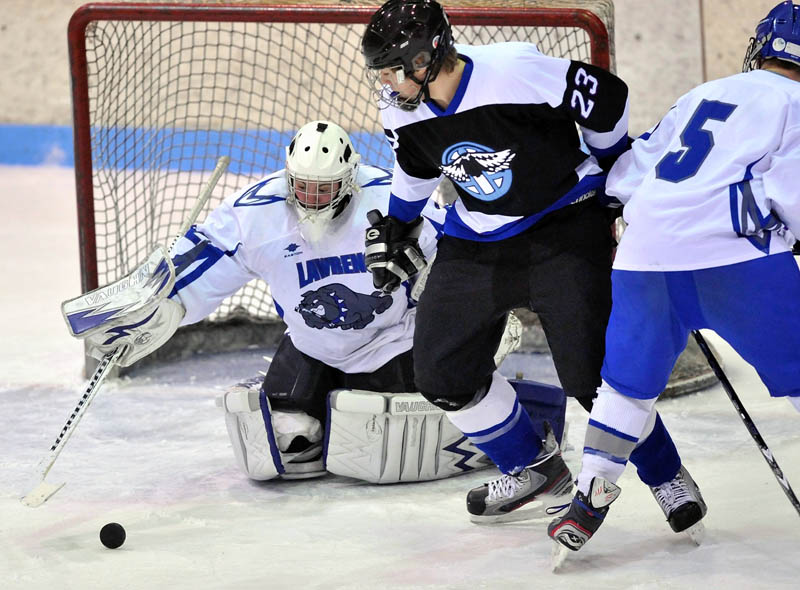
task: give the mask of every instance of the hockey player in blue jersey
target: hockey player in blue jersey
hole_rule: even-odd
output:
[[[656,127],[635,141],[631,149],[619,158],[609,174],[606,192],[624,202],[624,217],[628,224],[615,257],[613,275],[613,305],[606,338],[606,356],[602,371],[603,382],[590,417],[576,493],[568,512],[550,523],[548,534],[568,549],[579,550],[597,530],[620,491],[616,483],[639,440],[646,439],[654,421],[654,404],[692,330],[712,328],[756,369],[772,397],[786,397],[800,412],[800,272],[790,250],[800,225],[800,7],[788,1],[777,5],[758,24],[745,58],[743,73],[705,83],[682,96]],[[692,481],[682,469],[680,477]]]
[[[467,507],[473,521],[488,522],[526,517],[518,508],[539,499],[547,502],[570,491],[573,478],[552,440],[538,436],[508,381],[499,374],[488,351],[500,336],[506,312],[520,306],[538,312],[563,389],[588,410],[599,386],[606,325],[611,305],[610,271],[613,245],[608,212],[595,198],[605,182],[603,168],[627,146],[628,91],[621,79],[591,64],[545,56],[530,43],[497,43],[484,46],[456,46],[443,8],[433,0],[389,0],[372,17],[362,39],[362,52],[380,104],[383,127],[396,156],[388,216],[375,215],[366,240],[366,258],[377,287],[390,292],[399,279],[415,272],[414,256],[407,256],[424,205],[444,175],[456,185],[457,199],[448,205],[443,237],[419,305],[414,343],[414,367],[417,386],[429,401],[444,409],[451,421],[497,464],[504,475],[467,493]],[[664,486],[683,486],[677,478],[681,460],[660,419],[634,458],[642,480],[655,491]],[[699,497],[685,493],[678,501],[661,505],[673,526],[697,522],[706,510]],[[582,152],[577,123],[591,154]]]

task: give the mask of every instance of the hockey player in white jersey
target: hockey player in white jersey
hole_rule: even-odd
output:
[[[620,490],[616,484],[637,442],[647,436],[652,426],[654,405],[691,331],[709,327],[720,335],[756,369],[772,397],[786,397],[800,412],[800,272],[790,250],[800,224],[800,6],[782,1],[758,24],[745,58],[744,73],[705,83],[682,96],[656,127],[635,141],[631,150],[622,155],[610,171],[606,191],[624,203],[624,217],[628,224],[614,261],[612,310],[607,333],[603,381],[589,421],[576,493],[568,512],[550,523],[548,534],[569,549],[579,550],[599,527]],[[676,498],[672,490],[665,488],[659,499],[667,504]],[[692,493],[700,494],[687,473],[681,473]]]
[[[317,477],[328,471],[379,483],[439,479],[491,464],[445,417],[444,412],[420,396],[415,387],[411,353],[418,286],[403,280],[403,288],[391,294],[374,289],[362,250],[368,210],[387,212],[391,172],[361,163],[348,135],[338,124],[315,120],[300,129],[287,147],[286,167],[228,197],[203,223],[193,227],[175,243],[171,274],[156,251],[135,278],[143,297],[128,312],[129,300],[105,307],[101,314],[85,309],[83,296],[67,316],[74,334],[87,335],[92,353],[99,358],[120,346],[127,347],[120,363],[124,367],[160,346],[177,328],[206,318],[222,301],[252,279],[261,278],[269,284],[276,309],[288,327],[264,378],[257,377],[231,388],[220,400],[238,465],[253,480]],[[433,255],[443,214],[432,205],[426,210],[415,241],[404,246],[417,270]],[[549,410],[551,419],[563,421],[563,391],[547,386],[520,382],[530,406]],[[170,273],[175,281],[169,300],[155,295],[164,291]],[[123,316],[104,325],[104,317],[117,307]],[[513,347],[514,338],[505,340],[503,353]]]
[[[418,402],[410,357],[416,308],[407,288],[390,295],[374,290],[365,267],[362,236],[367,226],[366,212],[374,208],[386,211],[391,175],[384,170],[363,164],[343,128],[329,121],[315,121],[301,127],[286,150],[286,167],[233,194],[177,244],[175,296],[187,310],[182,325],[204,319],[228,296],[256,277],[268,282],[276,309],[288,327],[264,377],[245,381],[226,393],[221,401],[238,466],[252,479],[317,477],[329,471],[379,482],[439,478],[482,465],[478,451],[453,439],[455,429]],[[402,444],[383,449],[381,439],[361,440],[370,419],[382,422],[388,432],[392,418],[398,428],[412,418],[447,431],[439,449],[427,448],[431,459],[403,472],[402,455],[416,453]],[[421,262],[435,252],[438,212],[430,207],[421,226],[417,254]],[[407,415],[392,416],[391,394],[405,394]],[[376,455],[389,455],[380,469],[373,464]],[[456,442],[464,455],[441,450]],[[331,396],[331,407],[325,406],[329,391],[341,389]],[[433,466],[437,454],[442,454],[438,472]],[[325,437],[329,414],[335,418]],[[412,443],[423,447],[427,442],[422,438]],[[367,442],[375,442],[373,452],[368,452]]]
[[[611,304],[610,278],[612,247],[609,210],[599,205],[596,195],[605,182],[603,170],[627,145],[628,94],[626,85],[613,74],[590,64],[545,56],[530,43],[496,43],[483,46],[456,45],[443,7],[433,0],[389,0],[372,16],[362,40],[362,52],[381,107],[383,126],[396,155],[388,217],[376,216],[366,243],[367,263],[378,287],[390,292],[393,285],[391,262],[408,267],[399,243],[418,225],[420,213],[442,175],[453,181],[458,197],[448,208],[443,236],[418,309],[414,346],[414,366],[417,385],[428,400],[446,410],[449,417],[504,472],[500,478],[467,493],[467,508],[474,522],[487,522],[524,517],[519,508],[538,499],[548,501],[571,490],[571,475],[556,446],[540,438],[521,409],[515,391],[496,369],[486,344],[498,342],[507,310],[522,306],[538,312],[564,392],[589,410],[599,384],[606,324]],[[654,488],[677,478],[681,461],[661,420],[633,458],[643,481]],[[691,500],[684,505],[686,522],[702,518],[702,508]],[[577,125],[591,154],[582,151]]]

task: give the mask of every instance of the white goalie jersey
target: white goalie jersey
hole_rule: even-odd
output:
[[[365,214],[373,208],[387,214],[392,173],[376,167],[361,165],[358,171],[357,184],[360,188],[344,211],[328,225],[328,232],[320,241],[307,242],[300,233],[296,211],[286,203],[287,189],[285,171],[281,170],[231,195],[209,215],[205,222],[191,229],[176,245],[174,261],[177,275],[173,297],[177,296],[187,310],[182,325],[196,322],[208,316],[225,299],[251,280],[259,278],[268,283],[277,311],[287,325],[287,332],[298,350],[330,366],[348,373],[372,372],[412,346],[415,311],[409,287],[399,289],[390,295],[375,290],[364,260],[364,236],[369,224]],[[444,218],[444,212],[429,206],[423,213],[426,218],[419,244],[428,260],[435,251],[438,230]]]
[[[684,95],[653,130],[635,141],[631,149],[618,159],[608,177],[606,192],[625,203],[623,214],[628,225],[615,258],[614,268],[635,271],[681,271],[727,265],[788,251],[800,227],[800,83],[769,71],[757,70],[706,83]]]

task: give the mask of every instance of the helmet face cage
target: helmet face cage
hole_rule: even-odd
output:
[[[452,31],[446,14],[441,6],[433,0],[389,0],[372,17],[363,36],[361,48],[365,58],[367,83],[382,106],[395,106],[405,110],[413,110],[418,106],[429,83],[436,79],[445,58],[453,47]],[[421,87],[414,97],[403,97],[381,82],[380,69],[391,68],[399,84],[409,77]],[[415,72],[426,70],[421,80]]]
[[[755,36],[751,38],[745,56],[743,67],[744,73],[760,66],[763,60],[773,58],[800,65],[800,5],[795,5],[790,1],[784,1],[773,8],[764,19],[760,21],[756,27]]]
[[[419,80],[413,71],[406,73],[404,65],[398,65],[390,68],[396,77],[398,83],[402,84],[406,78],[410,78],[421,87],[413,97],[404,97],[392,89],[390,85],[384,84],[381,80],[380,70],[365,68],[365,74],[367,81],[372,93],[376,98],[381,109],[391,106],[397,107],[403,110],[412,111],[418,107],[421,101],[426,86],[431,80],[431,70],[426,71],[423,79]]]
[[[355,151],[347,134],[339,125],[326,121],[314,121],[303,126],[297,133],[286,150],[286,179],[288,187],[287,203],[293,207],[297,213],[302,233],[311,239],[317,239],[323,235],[329,223],[343,211],[356,188],[355,183],[360,155]]]

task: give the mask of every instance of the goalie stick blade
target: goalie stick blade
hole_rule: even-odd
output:
[[[49,483],[43,480],[27,494],[21,498],[21,502],[28,507],[37,507],[43,504],[63,487],[66,482],[55,484]]]
[[[551,552],[550,561],[551,571],[554,573],[558,573],[565,562],[571,550],[557,541],[554,541]]]

